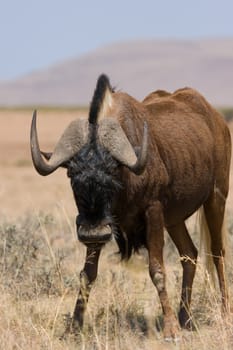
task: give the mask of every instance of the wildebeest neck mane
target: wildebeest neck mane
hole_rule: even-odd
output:
[[[111,86],[108,78],[106,75],[102,74],[99,78],[97,82],[96,89],[95,89],[91,104],[90,103],[89,117],[89,121],[92,125],[93,124],[97,123],[97,120],[105,98],[106,94],[107,91],[114,92],[114,90]]]

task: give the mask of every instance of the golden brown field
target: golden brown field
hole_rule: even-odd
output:
[[[48,349],[58,350],[63,349],[120,349],[124,350],[139,349],[196,349],[233,349],[233,318],[231,314],[226,319],[221,316],[219,293],[205,277],[205,270],[201,259],[198,264],[197,273],[194,283],[192,309],[197,331],[193,332],[181,331],[179,343],[165,343],[158,328],[161,324],[161,311],[156,291],[150,280],[147,269],[146,255],[136,256],[127,264],[119,262],[114,242],[107,245],[103,251],[98,279],[91,293],[87,314],[84,334],[77,337],[62,337],[73,309],[79,282],[79,273],[84,262],[85,248],[77,241],[74,222],[76,211],[69,183],[64,170],[60,169],[52,175],[44,178],[38,175],[33,168],[30,160],[29,133],[32,111],[1,110],[0,115],[0,244],[0,274],[1,278],[0,311],[0,349],[12,350],[21,349],[27,350]],[[50,151],[59,136],[69,121],[86,111],[40,110],[38,114],[38,127],[42,149]],[[178,256],[171,242],[168,238],[165,252],[168,289],[174,310],[178,308],[181,280],[181,269]],[[232,248],[233,214],[233,190],[231,190],[227,207],[229,234],[228,247]],[[232,259],[228,259],[229,290],[232,296],[233,288]],[[194,239],[197,241],[195,218],[190,225]]]

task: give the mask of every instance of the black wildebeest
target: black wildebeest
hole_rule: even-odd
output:
[[[114,235],[123,258],[129,258],[132,252],[144,245],[148,251],[150,276],[158,292],[164,316],[164,336],[168,338],[177,336],[178,323],[169,303],[165,281],[165,273],[163,260],[164,228],[168,231],[179,252],[183,269],[183,277],[179,315],[178,316],[181,327],[191,328],[189,308],[191,299],[192,285],[196,267],[197,251],[190,237],[184,221],[203,205],[211,240],[211,251],[216,268],[222,297],[223,309],[227,308],[228,300],[224,269],[223,223],[226,197],[228,193],[231,146],[230,132],[221,115],[195,90],[188,88],[181,89],[171,94],[160,90],[149,94],[141,103],[125,93],[114,91],[105,75],[100,75],[89,110],[89,118],[75,120],[67,128],[52,153],[40,152],[36,128],[36,111],[33,117],[31,131],[31,149],[33,162],[38,173],[45,176],[51,173],[61,166],[67,168],[78,212],[76,223],[79,240],[87,246],[86,262],[80,276],[80,289],[73,316],[73,326],[82,326],[84,314],[91,286],[97,275],[98,261],[102,246]]]

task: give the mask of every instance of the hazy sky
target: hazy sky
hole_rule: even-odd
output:
[[[114,1],[108,0],[81,0],[6,0],[0,0],[0,80],[15,78],[31,71],[43,68],[66,59],[80,55],[106,44],[122,40],[142,38],[189,38],[233,36],[233,0],[158,0],[120,0]]]

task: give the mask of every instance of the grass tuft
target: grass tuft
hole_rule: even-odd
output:
[[[145,350],[152,349],[220,349],[225,350],[233,348],[233,315],[222,316],[220,294],[209,281],[201,261],[197,264],[197,275],[194,282],[192,308],[192,314],[196,330],[195,332],[181,331],[179,344],[164,344],[161,331],[162,324],[161,309],[156,291],[149,278],[146,253],[132,258],[128,264],[120,263],[113,253],[117,249],[113,242],[104,248],[100,261],[99,276],[92,290],[88,305],[85,325],[83,333],[76,336],[72,335],[64,337],[65,330],[70,321],[79,285],[79,274],[84,262],[85,248],[76,241],[74,229],[69,219],[60,211],[57,216],[31,213],[22,219],[11,223],[3,219],[0,228],[0,310],[1,314],[0,325],[0,340],[2,349],[52,349],[56,350],[65,349],[140,349]],[[174,309],[178,309],[181,281],[181,269],[178,256],[174,251],[174,247],[168,239],[165,253],[168,290]],[[232,279],[228,287],[232,292]]]

